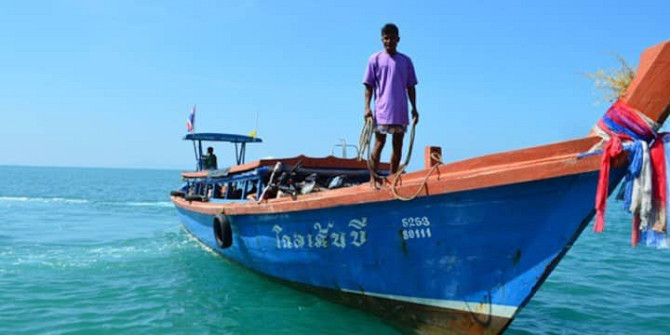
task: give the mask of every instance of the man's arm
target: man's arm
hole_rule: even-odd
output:
[[[364,119],[371,118],[373,117],[370,106],[373,88],[372,90],[372,86],[368,85],[369,84],[364,84],[365,88],[364,98],[365,102],[364,113]]]
[[[408,96],[409,99],[412,107],[411,114],[412,114],[412,118],[415,119],[415,123],[418,123],[419,117],[418,112],[416,106],[416,93],[415,86],[408,86],[407,90]]]

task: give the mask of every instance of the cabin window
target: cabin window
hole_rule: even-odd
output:
[[[215,197],[214,190],[214,184],[208,183],[204,185],[204,194],[205,194],[207,198],[213,198]]]
[[[191,180],[193,181],[188,181],[188,191],[187,193],[191,195],[207,195],[207,186],[204,181],[200,180]]]
[[[212,184],[212,188],[213,198],[221,199],[225,198],[225,192],[226,188],[224,186],[225,184],[220,182],[216,182]]]
[[[226,185],[227,199],[236,200],[242,199],[242,197],[244,189],[244,182],[241,182],[237,181],[239,182],[235,182],[227,183]]]
[[[252,199],[256,199],[256,196],[258,192],[258,180],[249,180],[246,182],[244,194],[245,199],[249,199],[251,195]]]

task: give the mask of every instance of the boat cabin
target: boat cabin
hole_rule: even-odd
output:
[[[329,190],[369,182],[370,177],[367,162],[363,160],[339,158],[332,156],[318,158],[302,156],[278,159],[263,159],[245,164],[246,143],[262,143],[260,138],[241,135],[213,133],[190,133],[183,138],[192,141],[196,160],[196,171],[182,171],[182,179],[185,183],[181,190],[171,192],[175,196],[183,196],[186,200],[218,202],[253,201],[289,196],[294,198],[304,194]],[[226,142],[235,144],[235,165],[216,169],[204,169],[206,157],[203,151],[203,142]],[[388,175],[389,163],[381,163],[379,174]]]

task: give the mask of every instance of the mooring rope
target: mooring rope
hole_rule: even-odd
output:
[[[404,162],[398,169],[394,175],[394,180],[391,189],[395,198],[400,200],[407,201],[414,199],[426,185],[428,178],[438,166],[442,164],[441,157],[435,153],[430,156],[438,162],[428,173],[420,189],[415,194],[410,197],[403,197],[398,194],[396,188],[400,175],[402,175],[409,164],[412,155],[416,131],[417,119],[413,117],[410,133],[410,141],[407,154]],[[362,160],[367,150],[367,164],[371,177],[378,179],[384,178],[384,176],[379,175],[372,166],[372,143],[371,138],[374,133],[373,118],[367,118],[361,133],[359,141],[358,161]]]
[[[393,182],[391,188],[391,190],[395,198],[404,201],[408,201],[412,200],[417,197],[426,186],[429,178],[432,174],[439,166],[443,164],[441,155],[435,152],[431,154],[431,158],[437,162],[437,164],[433,165],[424,178],[423,182],[422,182],[420,187],[414,194],[409,197],[405,197],[401,196],[397,193],[397,183],[400,178],[402,171],[396,174]]]
[[[372,166],[372,143],[371,139],[374,133],[374,123],[372,118],[367,118],[361,133],[359,140],[359,150],[357,159],[361,161],[367,150],[367,160],[366,158],[367,165],[370,175],[376,179],[381,179],[385,177],[378,174]]]
[[[370,145],[373,127],[373,122],[372,118],[366,118],[366,120],[360,135],[359,140],[357,160],[361,161],[362,160],[366,150],[367,149],[369,157],[370,151]]]
[[[400,175],[405,169],[408,165],[411,158],[412,153],[413,149],[415,135],[415,131],[417,122],[418,122],[416,118],[412,118],[412,127],[410,133],[410,141],[407,155],[405,161],[402,166],[402,167],[398,169],[397,174]]]

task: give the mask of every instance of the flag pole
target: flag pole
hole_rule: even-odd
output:
[[[200,163],[198,157],[195,141],[195,139],[192,140],[193,145],[195,158],[196,162],[196,171],[200,170],[199,169]]]
[[[258,119],[258,110],[256,110],[255,121],[254,131],[255,135],[257,135]]]
[[[255,125],[253,130],[249,133],[249,137],[255,138],[257,135],[258,117],[258,110],[256,110],[255,113]]]
[[[189,131],[189,133],[193,134],[195,129],[195,115],[196,105],[194,105],[191,110],[191,112],[189,116],[189,119],[191,123],[191,128]],[[195,142],[195,139],[192,139],[192,141],[196,163],[196,171],[200,170],[201,163],[199,157],[198,158],[198,153]]]

